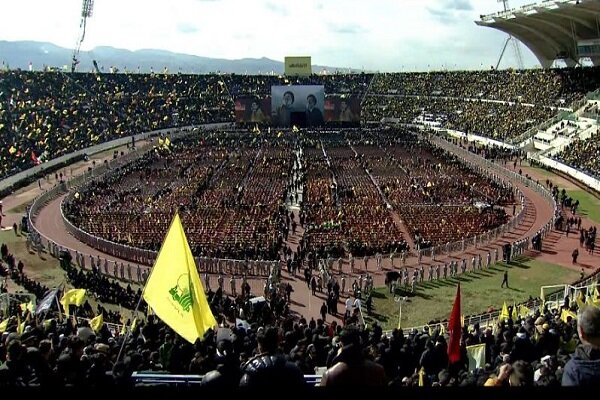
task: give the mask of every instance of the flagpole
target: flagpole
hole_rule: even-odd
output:
[[[129,338],[129,337],[131,333],[131,329],[128,329],[126,333],[125,338],[122,343],[119,351],[118,356],[114,364],[118,363],[121,358],[121,357],[125,344]],[[143,298],[143,290],[142,292],[142,296],[141,294],[137,304],[132,316],[137,314]]]

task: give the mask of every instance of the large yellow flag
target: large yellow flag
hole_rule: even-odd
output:
[[[208,329],[217,325],[206,298],[202,284],[199,278],[194,259],[188,243],[178,214],[176,214],[172,222],[144,289],[143,298],[153,310],[155,314],[181,336],[192,343],[201,338]]]
[[[98,333],[102,327],[104,322],[103,321],[103,316],[104,315],[100,314],[99,315],[90,320],[90,325],[94,332]]]
[[[81,306],[85,300],[86,289],[72,289],[65,292],[60,301],[64,309],[67,316],[69,315],[69,305],[73,304],[77,306]]]
[[[499,316],[499,320],[501,321],[505,321],[509,319],[510,317],[506,303],[505,301],[503,304],[503,306],[501,312]]]
[[[516,322],[518,318],[517,307],[514,301],[513,303],[512,314],[511,318],[512,317],[513,322]]]

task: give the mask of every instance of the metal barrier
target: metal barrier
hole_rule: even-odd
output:
[[[133,382],[136,386],[155,385],[178,386],[185,386],[200,385],[205,375],[193,375],[173,374],[157,372],[133,372],[132,377]],[[320,384],[322,377],[319,375],[304,375],[305,382],[310,386],[316,386]]]

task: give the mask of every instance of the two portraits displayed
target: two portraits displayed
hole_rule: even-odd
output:
[[[236,122],[250,124],[261,124],[279,127],[318,127],[331,124],[338,125],[354,125],[359,123],[360,117],[360,98],[352,96],[329,96],[325,97],[324,86],[320,85],[297,85],[293,86],[271,86],[271,96],[260,97],[256,96],[239,96],[235,102],[235,110]]]

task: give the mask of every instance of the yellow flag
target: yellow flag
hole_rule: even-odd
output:
[[[103,321],[103,316],[104,315],[100,314],[99,315],[90,320],[90,325],[94,332],[98,333],[102,327],[104,322]]]
[[[164,145],[165,147],[169,147],[171,143],[170,138],[166,137],[164,141]]]
[[[424,387],[424,379],[425,371],[423,366],[419,371],[418,376],[418,386],[420,387]]]
[[[17,333],[18,335],[22,335],[24,333],[25,323],[26,322],[21,322],[19,314],[17,314]]]
[[[465,325],[465,316],[463,315],[461,315],[461,327],[464,327]]]
[[[137,325],[138,322],[137,317],[135,317],[132,322],[130,331],[132,332],[136,329]]]
[[[598,300],[598,299],[600,296],[600,292],[598,290],[597,284],[592,291],[593,300]]]
[[[143,293],[143,298],[152,308],[155,314],[164,322],[180,335],[191,343],[202,337],[207,330],[217,325],[206,298],[202,284],[199,278],[194,259],[178,214],[176,214],[171,224],[149,277]]]
[[[579,309],[581,309],[585,306],[585,302],[583,300],[583,292],[581,291],[579,291],[577,296],[576,299],[576,303]]]
[[[85,300],[86,289],[73,289],[66,291],[60,301],[64,309],[67,316],[69,315],[69,305],[73,304],[77,306],[81,306]]]
[[[478,368],[482,368],[485,364],[485,354],[486,344],[479,344],[478,345],[474,345],[466,347],[469,364],[469,370],[472,371]]]
[[[164,144],[164,140],[163,139],[159,137],[158,142],[158,144],[161,148]]]
[[[8,318],[1,322],[0,323],[0,333],[4,333],[6,330],[8,326],[9,318]]]
[[[446,332],[445,327],[441,322],[440,324],[440,335],[445,335]]]
[[[567,323],[567,319],[569,316],[573,319],[577,319],[577,315],[575,313],[565,309],[563,309],[561,313],[561,317],[560,317],[563,322]]]
[[[512,314],[512,318],[513,322],[516,321],[517,321],[518,317],[517,308],[515,303],[513,302]]]
[[[519,311],[519,315],[523,318],[527,317],[529,315],[530,311],[530,309],[524,305],[520,305]]]
[[[505,321],[509,319],[510,317],[506,303],[505,301],[503,304],[502,310],[499,316],[500,320],[501,321]]]
[[[35,312],[34,311],[34,306],[32,302],[31,301],[27,303],[21,303],[21,310],[23,311],[27,310],[31,313]]]

